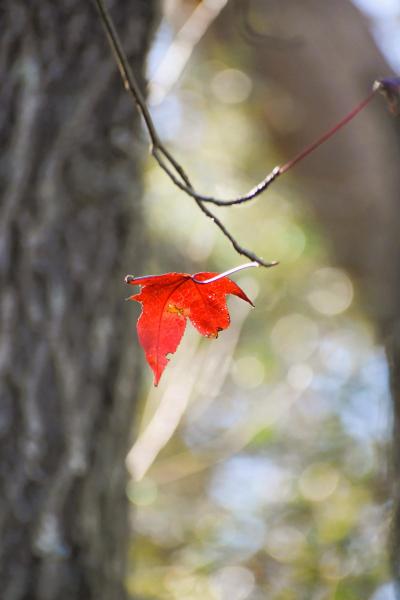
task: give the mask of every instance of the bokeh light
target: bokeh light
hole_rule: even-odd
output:
[[[162,600],[385,600],[394,600],[388,569],[387,548],[389,483],[387,479],[386,454],[390,431],[388,379],[386,357],[362,308],[353,277],[335,264],[323,234],[305,209],[305,199],[294,183],[274,188],[251,206],[216,211],[243,244],[268,259],[280,260],[279,268],[243,272],[236,279],[257,306],[251,310],[234,298],[229,301],[232,325],[215,340],[201,340],[189,327],[185,340],[171,362],[157,390],[150,391],[151,375],[144,390],[136,442],[127,461],[134,480],[126,490],[133,507],[132,573],[127,588],[138,597]],[[305,117],[294,99],[267,79],[260,90],[246,62],[247,51],[233,50],[216,36],[211,36],[179,83],[153,110],[157,125],[202,192],[229,197],[251,188],[261,173],[281,160],[277,149],[271,146],[267,123],[263,122],[266,107],[274,117],[272,126],[291,136]],[[145,203],[151,259],[148,272],[224,270],[241,262],[229,244],[188,198],[173,187],[153,164],[149,162]],[[262,35],[271,33],[272,23],[258,21],[255,2],[248,16],[253,28]],[[174,36],[164,31],[153,54],[161,56]]]

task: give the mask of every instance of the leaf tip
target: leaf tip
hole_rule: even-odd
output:
[[[154,387],[158,387],[158,385],[159,383],[164,369],[160,370],[152,367],[154,375],[153,383]]]
[[[135,280],[135,276],[133,275],[126,275],[124,279],[124,283],[129,284],[133,284],[131,283]]]

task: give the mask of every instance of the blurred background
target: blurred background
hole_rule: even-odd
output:
[[[336,124],[369,94],[374,81],[400,72],[399,0],[164,0],[110,0],[90,2],[75,0],[9,0],[0,7],[0,195],[0,600],[123,600],[128,596],[142,600],[394,600],[396,581],[400,599],[400,120],[393,117],[380,94],[349,124],[248,205],[215,210],[239,243],[280,266],[242,271],[233,277],[255,303],[254,310],[236,298],[228,299],[233,323],[217,340],[202,339],[190,326],[156,390],[135,334],[140,305],[122,301],[128,292],[122,281],[127,273],[224,271],[245,262],[209,219],[148,159],[148,140],[131,97],[124,90],[99,17],[108,9],[140,87],[147,90],[150,109],[163,142],[187,170],[198,191],[228,198],[245,192]]]
[[[128,589],[136,598],[168,600],[394,600],[389,563],[389,533],[392,514],[390,442],[393,422],[384,344],[398,310],[398,126],[388,113],[382,98],[376,98],[362,115],[249,206],[217,210],[218,214],[242,244],[268,260],[280,260],[280,266],[272,270],[254,269],[233,277],[255,303],[253,310],[235,298],[228,300],[233,323],[217,340],[201,339],[190,325],[158,388],[154,389],[149,368],[142,386],[134,445],[127,456],[132,535]],[[366,0],[329,2],[192,0],[166,0],[148,61],[149,104],[161,137],[192,176],[197,190],[229,199],[248,189],[335,123],[367,95],[374,80],[400,71],[400,9],[397,0]],[[225,270],[244,262],[189,198],[180,193],[149,158],[146,170],[144,209],[147,223],[147,272]],[[133,323],[140,306],[130,306]]]

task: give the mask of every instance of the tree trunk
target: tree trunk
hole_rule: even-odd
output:
[[[140,272],[143,244],[140,202],[140,158],[146,151],[138,137],[138,120],[129,97],[125,94],[93,3],[76,0],[6,0],[0,11],[0,74],[2,83],[0,106],[0,465],[1,496],[0,513],[0,587],[2,600],[121,600],[124,596],[123,579],[128,537],[125,459],[131,429],[138,379],[132,315],[123,301],[126,293],[121,283],[126,272]],[[141,73],[154,15],[153,0],[113,0],[111,10],[136,73]]]

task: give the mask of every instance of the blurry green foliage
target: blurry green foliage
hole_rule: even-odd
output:
[[[388,580],[387,561],[388,486],[385,476],[385,451],[389,435],[387,373],[383,350],[375,342],[372,328],[359,309],[357,292],[348,274],[335,267],[326,241],[309,216],[293,180],[281,180],[253,205],[217,211],[240,241],[266,259],[281,261],[277,269],[246,271],[236,279],[257,305],[252,311],[231,299],[232,325],[218,340],[202,340],[190,332],[171,362],[158,389],[150,391],[152,374],[148,371],[136,444],[127,459],[135,480],[126,490],[133,506],[132,571],[127,583],[130,592],[144,598],[166,600],[377,600],[379,589]],[[221,44],[211,59],[193,62],[180,87],[152,110],[161,132],[202,191],[228,198],[248,189],[281,160],[260,132],[261,98],[254,94],[251,75],[239,71]],[[174,188],[153,162],[148,164],[145,206],[150,244],[148,272],[223,270],[243,262],[211,223],[197,209],[194,202]]]

